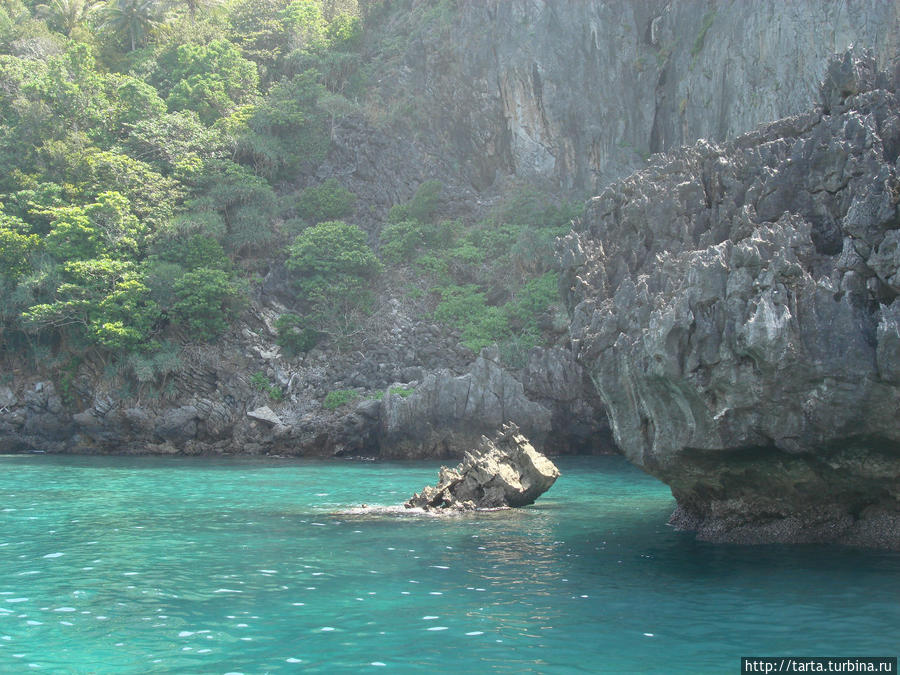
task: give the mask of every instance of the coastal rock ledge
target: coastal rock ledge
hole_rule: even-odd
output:
[[[492,440],[483,436],[478,446],[471,452],[467,452],[462,462],[455,468],[441,467],[437,486],[427,486],[404,504],[408,508],[470,510],[478,508],[518,507],[530,504],[551,487],[560,474],[553,462],[536,450],[514,424],[508,422]]]
[[[900,176],[900,64],[891,73],[879,72],[870,53],[847,53],[829,63],[818,110],[770,124],[721,146],[705,142],[652,160],[648,167],[614,184],[592,200],[583,219],[559,246],[574,351],[605,404],[615,439],[630,460],[670,485],[678,506],[670,522],[707,540],[738,543],[823,542],[900,549]]]

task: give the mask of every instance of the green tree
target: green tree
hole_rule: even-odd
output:
[[[79,187],[78,195],[85,200],[94,199],[96,195],[105,191],[115,190],[125,196],[133,213],[144,223],[157,227],[169,219],[185,196],[185,187],[171,177],[163,176],[147,163],[115,150],[106,151],[90,148],[83,153],[74,157],[65,157],[68,168],[66,178]]]
[[[248,57],[262,66],[267,73],[272,70],[284,52],[284,25],[282,19],[282,14],[288,4],[286,0],[238,0],[233,7],[230,19],[231,28],[230,35],[232,40],[237,43]]]
[[[226,330],[228,322],[238,308],[242,296],[239,290],[223,270],[199,268],[183,275],[174,285],[175,294],[177,299],[173,308],[173,317],[176,323],[188,329],[193,337],[202,341],[213,339]]]
[[[136,257],[142,248],[146,229],[132,212],[128,200],[121,194],[115,191],[107,191],[98,195],[97,202],[85,207],[85,212],[90,219],[92,225],[98,233],[103,243],[103,248],[128,258]]]
[[[210,159],[220,159],[226,156],[229,148],[225,136],[218,127],[209,128],[202,124],[196,112],[192,111],[181,111],[137,120],[128,126],[128,135],[124,144],[130,155],[136,159],[152,163],[165,175],[178,173],[192,176],[202,171],[203,161]]]
[[[278,211],[275,193],[266,181],[241,165],[225,160],[212,160],[206,163],[204,173],[199,177],[195,193],[196,197],[186,203],[191,215],[200,221],[209,220],[209,214],[218,214],[225,229],[225,243],[230,250],[237,253],[258,250],[270,243],[275,235],[274,224]]]
[[[143,44],[152,27],[159,23],[159,15],[162,7],[160,0],[113,0],[113,2],[105,8],[101,27],[110,31],[130,46],[130,51],[133,51]]]
[[[210,124],[241,104],[252,99],[257,94],[258,78],[257,69],[253,63],[243,58],[237,48],[227,40],[219,39],[206,45],[182,44],[160,57],[159,64],[165,78],[174,83],[167,100],[170,110],[194,110],[205,124]]]
[[[39,17],[45,18],[50,26],[69,38],[75,29],[88,20],[103,3],[103,0],[53,0],[48,4],[40,4],[35,7],[35,14]]]
[[[183,4],[187,10],[192,24],[196,19],[197,13],[202,10],[208,10],[216,5],[219,0],[176,0],[172,5]]]
[[[63,53],[49,59],[45,69],[34,73],[30,82],[25,85],[24,92],[33,102],[46,104],[52,114],[50,130],[53,138],[64,138],[68,132],[83,133],[94,140],[102,140],[108,137],[112,105],[106,93],[106,82],[97,70],[95,60],[88,45],[76,43]]]
[[[212,237],[201,233],[170,232],[160,233],[153,245],[150,258],[169,262],[176,263],[186,270],[191,271],[201,267],[226,271],[230,269],[231,264],[221,244]]]
[[[240,149],[244,160],[252,164],[256,170],[269,176],[287,176],[313,169],[323,160],[330,145],[330,137],[327,130],[325,113],[316,106],[319,97],[325,92],[318,80],[318,72],[307,71],[290,79],[276,83],[255,109],[248,121],[248,132],[241,138]]]
[[[281,13],[281,20],[285,34],[286,50],[291,51],[311,52],[323,49],[326,45],[328,26],[322,14],[318,0],[292,0]]]
[[[158,118],[166,112],[166,105],[154,87],[139,79],[131,76],[111,75],[108,79],[109,88],[112,89],[112,95],[115,125],[123,136],[132,125],[145,120],[152,120]]]
[[[288,356],[293,356],[311,350],[319,341],[322,337],[319,332],[310,326],[310,322],[302,317],[292,313],[284,313],[276,320],[276,328],[277,334],[276,343],[283,348]]]
[[[112,291],[100,300],[91,318],[88,334],[92,342],[111,351],[146,349],[152,346],[148,343],[154,324],[158,321],[160,314],[158,306],[151,298],[149,289],[136,274],[129,274],[116,284]]]
[[[234,103],[228,96],[223,81],[215,75],[192,75],[177,82],[167,99],[168,106],[172,111],[189,110],[196,112],[200,120],[206,124],[211,124],[223,116],[233,107]]]
[[[298,236],[290,247],[290,256],[287,262],[288,268],[298,275],[301,285],[310,288],[317,285],[327,286],[340,277],[347,277],[350,284],[361,284],[381,271],[381,266],[367,242],[365,233],[357,226],[340,221],[322,222],[306,230]]]
[[[417,251],[425,242],[424,226],[419,221],[402,221],[398,223],[390,223],[384,226],[380,234],[380,252],[383,260],[393,263],[410,262]]]
[[[318,185],[305,188],[301,193],[297,202],[296,210],[298,215],[309,223],[314,224],[325,221],[338,219],[351,214],[356,200],[356,195],[342,186],[336,179],[331,178]]]
[[[73,260],[82,260],[94,258],[100,255],[104,250],[101,234],[82,206],[67,206],[54,209],[54,217],[51,223],[51,229],[45,239],[45,247],[48,253],[61,262]]]
[[[65,338],[71,348],[77,348],[80,343],[86,346],[96,346],[110,350],[130,350],[150,348],[153,329],[159,318],[159,309],[150,297],[149,289],[143,282],[133,263],[106,258],[66,262],[63,266],[64,282],[57,287],[54,301],[33,306],[23,313],[24,324],[33,331],[40,332],[50,330]]]
[[[30,256],[40,248],[40,239],[37,235],[28,233],[28,227],[21,219],[4,214],[2,204],[0,204],[0,281],[4,280],[9,284],[16,282],[19,278],[31,269]]]
[[[430,222],[437,212],[443,193],[443,186],[441,182],[436,180],[430,180],[422,183],[414,195],[408,202],[394,206],[390,209],[388,217],[389,222],[394,223],[405,221],[416,221],[424,223]]]
[[[289,248],[289,257],[285,265],[295,276],[297,286],[312,309],[312,315],[318,329],[345,334],[354,322],[356,315],[369,309],[372,300],[371,281],[381,271],[382,267],[366,240],[366,235],[359,227],[339,221],[328,221],[304,230]]]

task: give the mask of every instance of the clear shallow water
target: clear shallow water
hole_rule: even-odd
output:
[[[534,507],[448,519],[340,513],[365,501],[370,505],[394,505],[436,478],[437,464],[27,456],[0,456],[0,672],[135,673],[421,672],[435,670],[457,673],[738,672],[741,655],[896,655],[900,644],[900,554],[824,547],[742,547],[705,545],[665,525],[673,503],[667,488],[616,457],[559,459],[563,477]]]

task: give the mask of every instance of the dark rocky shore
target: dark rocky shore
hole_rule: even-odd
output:
[[[311,354],[299,363],[284,363],[272,342],[257,350],[269,355],[269,362],[249,355],[246,344],[219,345],[201,354],[202,360],[179,374],[174,384],[176,394],[167,401],[145,402],[117,398],[102,379],[83,377],[73,385],[78,388],[76,403],[67,405],[51,381],[26,379],[16,391],[0,385],[0,452],[44,451],[53,453],[222,455],[233,454],[331,457],[358,456],[411,459],[416,458],[460,457],[475,446],[483,434],[493,434],[506,420],[514,419],[539,448],[551,448],[554,454],[583,451],[616,452],[604,416],[596,414],[580,368],[567,350],[535,350],[527,366],[514,374],[501,365],[497,349],[486,349],[466,367],[415,370],[421,379],[394,381],[400,367],[394,364],[382,374],[360,375],[365,362],[336,358],[326,363],[324,354]],[[288,396],[276,403],[253,387],[244,373],[255,369],[283,379]],[[361,384],[362,395],[331,411],[320,402],[330,388],[342,387],[347,379]]]

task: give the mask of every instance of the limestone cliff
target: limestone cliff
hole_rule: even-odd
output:
[[[900,312],[900,213],[900,101],[897,96],[898,73],[878,72],[871,53],[854,59],[849,53],[829,64],[818,109],[762,127],[723,146],[702,142],[655,161],[653,166],[614,184],[593,199],[579,231],[569,236],[561,252],[567,268],[564,284],[572,311],[571,337],[579,360],[588,370],[607,409],[615,438],[630,459],[671,485],[679,507],[672,521],[711,539],[729,541],[837,541],[900,548]]]
[[[814,103],[828,57],[854,43],[872,49],[879,64],[885,65],[898,51],[900,8],[894,0],[847,2],[839,0],[746,1],[742,0],[475,0],[426,2],[393,0],[381,20],[383,40],[371,44],[369,57],[379,64],[370,108],[414,137],[419,166],[429,166],[423,158],[434,155],[456,165],[472,185],[482,190],[511,177],[548,181],[562,189],[595,190],[643,165],[651,153],[671,150],[703,138],[719,143],[771,120],[802,112]]]

